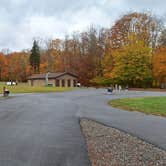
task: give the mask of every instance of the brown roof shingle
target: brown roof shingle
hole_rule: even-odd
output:
[[[54,78],[52,79],[57,78],[64,75],[68,74],[72,76],[77,78],[78,76],[75,74],[68,72],[59,73],[61,72],[57,73],[50,73],[48,74],[48,78]],[[44,74],[35,74],[31,76],[28,77],[28,80],[35,79],[45,79],[46,75],[46,73]]]

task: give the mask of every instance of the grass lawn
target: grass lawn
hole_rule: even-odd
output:
[[[3,83],[0,83],[0,93],[2,93],[4,85],[8,90],[9,88],[10,93],[39,93],[54,92],[61,92],[68,91],[72,90],[72,88],[62,87],[47,87],[43,86],[39,87],[41,86],[37,87],[32,87],[25,83],[21,83],[16,86],[7,86]]]
[[[164,116],[166,117],[166,97],[146,97],[142,98],[129,98],[123,99],[111,100],[109,103],[111,106],[122,109],[132,111],[139,111],[148,114],[150,114]]]

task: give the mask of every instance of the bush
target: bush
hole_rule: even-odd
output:
[[[100,77],[96,77],[90,81],[92,84],[99,86],[111,86],[109,85],[113,84],[113,80],[110,78]]]

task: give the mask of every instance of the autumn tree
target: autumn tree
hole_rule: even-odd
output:
[[[27,52],[21,51],[23,52],[15,52],[11,53],[7,56],[8,66],[8,80],[21,81],[26,81],[28,76],[30,75],[30,71],[29,58],[29,53]]]
[[[34,40],[33,45],[31,52],[29,62],[30,60],[30,64],[34,73],[38,73],[39,72],[40,62],[40,50],[38,44],[36,40]]]
[[[114,25],[111,29],[111,36],[112,47],[115,48],[119,48],[129,43],[129,38],[131,33],[134,33],[138,38],[138,39],[143,41],[150,47],[154,49],[156,48],[160,32],[162,31],[163,25],[162,21],[156,17],[148,13],[141,13],[133,12],[135,13],[130,13],[123,16],[118,20],[116,21]]]
[[[152,78],[151,61],[152,55],[152,51],[143,41],[139,41],[135,40],[135,36],[134,39],[129,39],[133,41],[130,44],[126,45],[119,49],[113,52],[114,60],[115,58],[115,63],[113,71],[110,73],[110,77],[115,80],[118,83],[125,85],[140,87],[147,86],[151,86]]]
[[[110,73],[113,69],[114,65],[114,62],[113,53],[111,53],[115,50],[109,49],[106,53],[103,59],[102,60],[103,75],[104,77],[108,77]]]
[[[163,28],[163,32],[162,30],[160,37],[159,38],[159,46],[160,46],[164,47],[162,46],[166,47],[166,28],[164,30]]]
[[[8,73],[7,68],[7,59],[3,53],[0,53],[0,81],[2,81],[6,80],[7,76],[7,71]]]
[[[155,53],[153,57],[153,72],[156,79],[159,83],[161,86],[166,88],[166,46],[164,47],[162,46],[158,48]]]

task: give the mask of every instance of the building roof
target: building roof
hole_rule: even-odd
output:
[[[57,73],[49,73],[48,75],[48,79],[52,79],[50,78],[54,79],[62,76],[67,74],[77,78],[78,76],[75,74],[68,72],[59,73],[61,72]],[[39,79],[45,79],[46,78],[46,74],[48,73],[43,73],[45,74],[35,74],[31,76],[28,77],[28,80]]]

